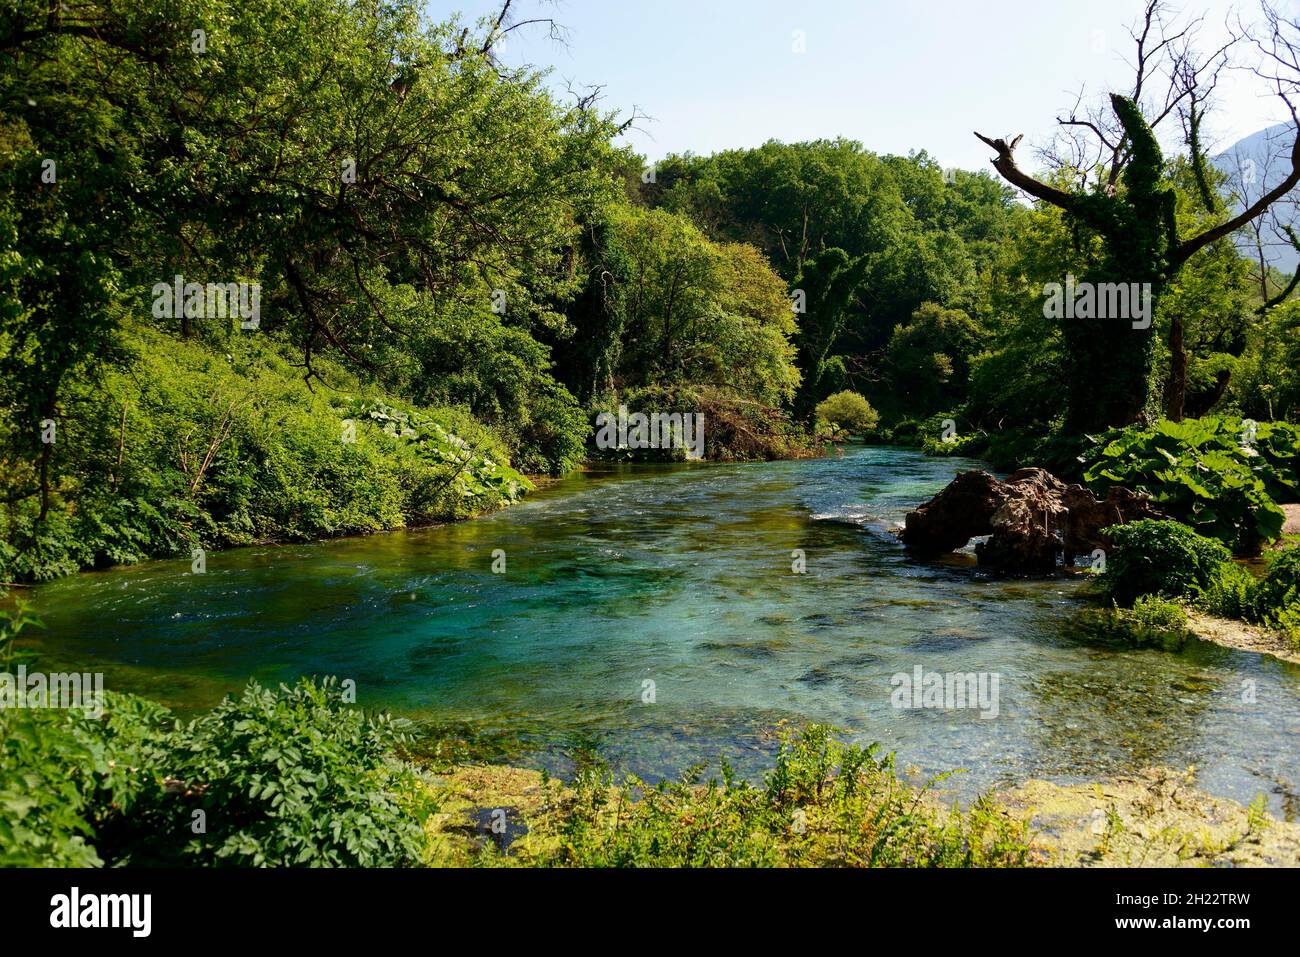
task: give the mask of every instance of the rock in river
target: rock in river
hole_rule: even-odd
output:
[[[1101,529],[1141,519],[1165,517],[1144,497],[1122,487],[1113,487],[1102,501],[1081,485],[1067,485],[1044,469],[1028,468],[1016,471],[1004,481],[981,469],[963,472],[932,499],[907,515],[901,539],[908,548],[921,555],[936,555],[960,549],[976,536],[990,536],[975,547],[979,564],[1016,574],[1044,574],[1052,572],[1061,561],[1071,565],[1075,556],[1108,546]]]

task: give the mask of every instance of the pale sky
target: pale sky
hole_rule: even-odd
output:
[[[1130,90],[1133,45],[1125,29],[1142,12],[1139,0],[624,0],[515,0],[519,18],[552,17],[568,29],[568,46],[552,42],[538,25],[515,32],[502,55],[507,64],[528,63],[553,69],[552,84],[603,85],[606,107],[626,112],[634,106],[650,117],[625,139],[651,161],[673,152],[706,154],[727,148],[756,146],[773,137],[787,142],[841,136],[861,141],[871,151],[902,154],[924,148],[944,166],[985,169],[991,152],[971,135],[973,129],[994,137],[1024,132],[1027,145],[1045,145],[1055,128],[1055,117],[1071,107],[1081,86],[1093,93]],[[1256,78],[1241,70],[1224,75],[1210,126],[1211,140],[1220,148],[1288,116]],[[1205,14],[1202,48],[1221,44],[1225,20],[1235,8],[1252,21],[1258,14],[1258,0],[1190,0],[1175,6],[1190,14]],[[460,10],[470,21],[498,7],[495,0],[437,0],[426,7],[436,19]],[[1022,165],[1036,165],[1028,149],[1022,149]],[[1282,9],[1294,9],[1300,0],[1279,0]],[[1256,55],[1243,47],[1240,58]]]

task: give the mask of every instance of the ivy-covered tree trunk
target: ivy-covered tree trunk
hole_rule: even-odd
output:
[[[1166,383],[1165,402],[1165,414],[1168,419],[1177,422],[1182,420],[1186,403],[1188,355],[1185,343],[1185,328],[1181,317],[1175,316],[1170,319],[1170,329],[1168,342],[1170,353],[1170,372]]]
[[[1292,148],[1292,173],[1242,213],[1183,241],[1179,238],[1173,189],[1168,185],[1163,155],[1155,136],[1134,100],[1112,94],[1110,103],[1124,131],[1122,173],[1091,192],[1067,191],[1035,179],[1018,168],[1013,155],[1020,136],[1009,142],[975,135],[998,152],[992,164],[1006,180],[1036,198],[1063,210],[1073,225],[1102,239],[1104,254],[1098,266],[1080,279],[1098,292],[1105,284],[1125,284],[1130,291],[1128,314],[1103,318],[1062,318],[1062,329],[1070,360],[1065,429],[1075,435],[1128,424],[1157,409],[1151,402],[1156,321],[1161,294],[1185,261],[1203,247],[1231,233],[1260,214],[1300,182],[1300,137]],[[1192,137],[1193,167],[1204,163],[1197,137]],[[1143,296],[1141,310],[1134,308],[1131,291]]]
[[[823,381],[829,352],[844,326],[849,305],[869,266],[869,254],[852,259],[841,249],[831,247],[805,263],[795,283],[796,291],[802,291],[808,311],[800,317],[796,341],[798,356],[797,364],[804,374],[793,403],[793,415],[801,421],[811,418],[817,403],[824,395]]]
[[[583,404],[614,390],[614,374],[625,323],[624,285],[629,269],[627,258],[613,226],[603,218],[584,226],[578,246],[574,253],[587,275],[586,282],[567,311],[576,333],[554,343],[552,347],[556,360],[555,374]]]
[[[1137,421],[1147,409],[1150,398],[1150,382],[1154,356],[1154,337],[1149,329],[1134,329],[1130,320],[1119,318],[1065,320],[1063,332],[1071,363],[1066,389],[1067,405],[1065,428],[1070,434],[1083,434]]]
[[[1085,277],[1101,302],[1100,290],[1116,283],[1128,289],[1128,310],[1096,319],[1065,319],[1065,338],[1075,364],[1069,385],[1066,430],[1083,433],[1135,422],[1148,408],[1154,351],[1155,312],[1167,278],[1169,253],[1177,235],[1173,191],[1164,182],[1164,161],[1159,144],[1133,101],[1115,96],[1111,101],[1128,137],[1130,156],[1122,178],[1122,190],[1075,196],[1074,205],[1080,224],[1102,236],[1105,254],[1097,270]]]

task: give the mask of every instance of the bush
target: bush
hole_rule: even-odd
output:
[[[920,423],[917,434],[922,450],[929,456],[978,456],[988,448],[988,437],[982,430],[969,428],[956,413],[937,413]]]
[[[1218,571],[1200,598],[1199,604],[1212,614],[1223,618],[1236,619],[1254,619],[1254,596],[1257,583],[1255,578],[1248,570],[1234,562],[1226,562]]]
[[[1128,612],[1131,621],[1138,627],[1160,632],[1175,631],[1185,631],[1188,621],[1186,613],[1181,606],[1173,602],[1153,596],[1144,596],[1136,600],[1132,608]]]
[[[1231,553],[1220,543],[1202,536],[1179,522],[1145,520],[1106,529],[1105,533],[1116,548],[1099,580],[1100,585],[1108,597],[1127,607],[1141,596],[1150,595],[1191,599],[1197,598],[1223,574],[1223,566],[1231,563]]]
[[[1258,581],[1249,597],[1250,612],[1256,621],[1287,632],[1294,639],[1300,638],[1300,547],[1291,547],[1274,554],[1262,579]]]
[[[0,867],[72,867],[99,866],[102,862],[90,842],[94,834],[87,819],[88,792],[94,785],[81,773],[68,771],[89,766],[93,756],[88,742],[71,729],[71,712],[48,709],[7,709],[0,713],[0,729],[4,738],[0,750]]]
[[[920,434],[921,422],[913,418],[905,418],[897,422],[892,428],[881,431],[881,439],[888,444],[902,446],[919,446],[923,443]]]
[[[1187,614],[1180,605],[1162,598],[1148,595],[1138,598],[1131,609],[1122,609],[1119,614],[1129,629],[1132,638],[1138,645],[1157,645],[1171,651],[1181,647],[1189,635]]]
[[[367,714],[347,704],[333,680],[269,690],[251,681],[239,698],[228,697],[216,709],[175,730],[169,750],[158,766],[165,778],[141,809],[119,851],[121,863],[259,866],[399,866],[419,863],[422,830],[414,811],[420,811],[414,771],[388,756],[406,740],[405,721]],[[196,818],[205,821],[207,833],[192,833]]]
[[[1258,580],[1234,561],[1225,547],[1175,522],[1146,520],[1105,530],[1117,548],[1099,582],[1106,595],[1120,604],[1134,606],[1126,619],[1140,628],[1161,625],[1155,616],[1166,612],[1156,596],[1192,600],[1215,616],[1250,621],[1280,630],[1300,642],[1300,547],[1292,547],[1273,554],[1264,577]]]
[[[817,419],[848,433],[860,435],[874,430],[879,422],[879,415],[864,396],[852,391],[846,390],[831,395],[818,404],[815,411]]]
[[[251,682],[244,692],[184,726],[175,722],[164,707],[135,696],[106,693],[102,715],[71,708],[0,709],[0,866],[197,865],[286,866],[399,866],[419,863],[423,845],[421,824],[431,807],[414,769],[390,756],[404,742],[403,722],[369,715],[345,703],[336,685],[328,680],[269,690]]]
[[[1278,538],[1286,517],[1274,500],[1293,500],[1297,492],[1295,462],[1300,450],[1300,432],[1284,423],[1256,423],[1253,438],[1237,419],[1209,418],[1178,422],[1162,421],[1149,428],[1134,426],[1108,431],[1083,457],[1085,482],[1100,495],[1116,484],[1149,494],[1164,511],[1243,554],[1258,554],[1262,543]]]
[[[232,339],[220,355],[199,341],[175,339],[146,328],[122,338],[132,354],[122,368],[107,369],[99,382],[80,383],[66,395],[65,427],[59,434],[50,512],[44,522],[36,522],[38,501],[33,496],[0,508],[0,580],[45,580],[88,568],[186,554],[196,545],[213,548],[364,533],[466,517],[511,503],[532,486],[509,465],[507,441],[464,409],[421,407],[384,398],[322,358],[315,367],[333,388],[312,392],[272,342]],[[529,440],[568,464],[580,452],[586,427],[578,408],[560,396],[545,422],[568,422],[554,435],[533,419]],[[344,421],[356,422],[355,442],[344,441]],[[10,482],[34,487],[32,478]]]
[[[103,865],[97,843],[99,833],[118,827],[142,795],[157,785],[153,774],[166,733],[163,727],[166,709],[143,699],[105,692],[102,715],[94,717],[81,708],[2,709],[0,717],[0,866],[78,867]]]

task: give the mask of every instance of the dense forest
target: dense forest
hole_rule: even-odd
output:
[[[1213,60],[1169,42],[1171,88],[1163,100],[1121,95],[1090,124],[1114,151],[1093,165],[1059,159],[1040,182],[1021,172],[1006,141],[993,141],[996,171],[946,170],[928,155],[880,156],[855,141],[778,142],[706,156],[671,156],[651,166],[615,142],[631,119],[602,112],[598,89],[556,94],[536,70],[503,66],[493,46],[520,25],[509,9],[481,24],[424,21],[417,3],[190,1],[56,4],[27,0],[0,14],[3,273],[0,278],[1,579],[23,581],[200,548],[361,533],[461,517],[514,500],[537,474],[562,474],[593,454],[593,413],[623,405],[706,415],[709,458],[806,456],[844,424],[818,420],[817,403],[848,390],[868,399],[862,415],[839,415],[876,438],[983,454],[1004,465],[1070,463],[1078,436],[1107,427],[1212,413],[1289,420],[1300,406],[1294,280],[1237,251],[1232,232],[1270,205],[1232,217],[1239,197],[1197,142]],[[1139,331],[1044,318],[1042,288],[1067,277],[1156,284],[1155,322]],[[1152,129],[1183,117],[1183,151],[1165,156]],[[1259,46],[1285,51],[1291,25],[1274,15]]]

